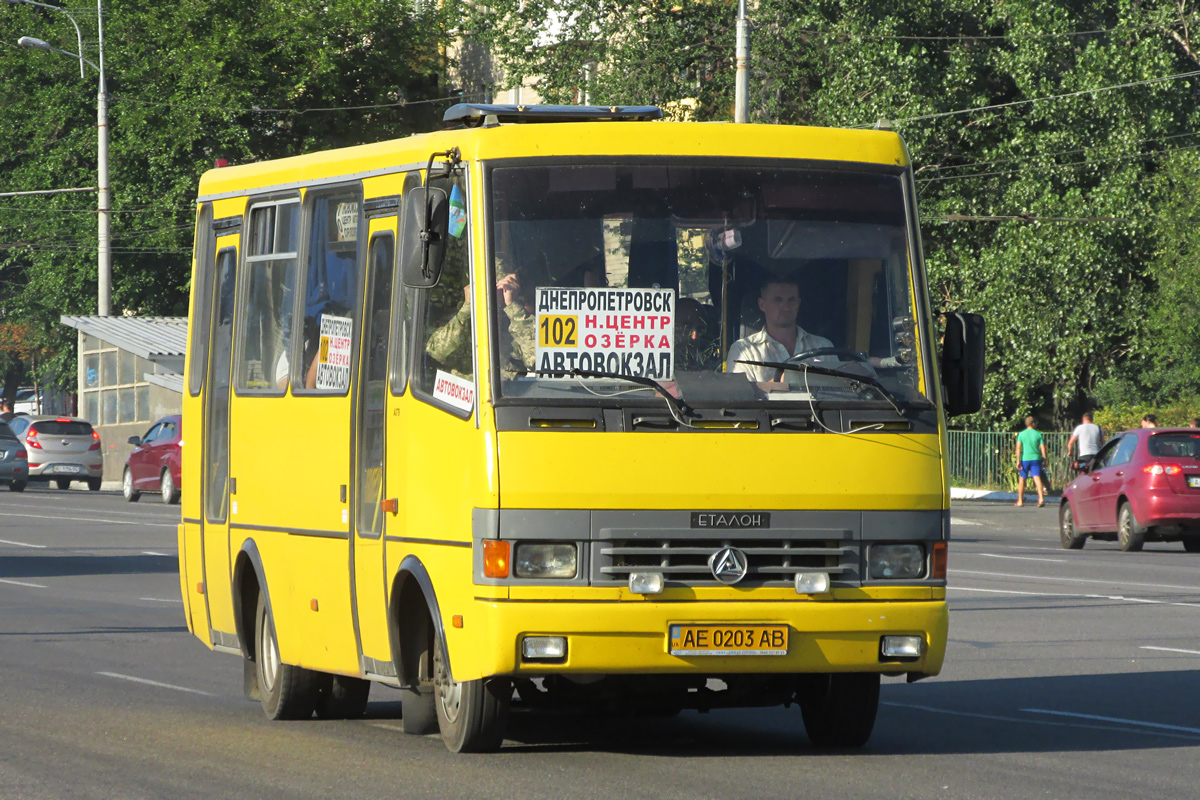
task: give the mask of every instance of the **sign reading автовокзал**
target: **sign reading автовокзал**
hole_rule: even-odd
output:
[[[675,294],[671,289],[569,288],[538,287],[535,296],[537,324],[536,372],[547,373],[577,369],[668,380],[673,378]]]

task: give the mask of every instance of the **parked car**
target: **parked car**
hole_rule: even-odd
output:
[[[39,401],[42,397],[40,392],[35,393],[34,389],[30,388],[23,388],[18,390],[14,399],[14,413],[21,414],[35,414],[39,413]]]
[[[85,481],[89,490],[97,491],[101,488],[102,464],[101,442],[99,435],[85,419],[43,415],[14,417],[8,424],[28,453],[28,480],[44,482],[54,480],[60,489],[67,489],[72,481]]]
[[[155,491],[160,493],[165,503],[174,504],[179,502],[181,487],[181,415],[172,415],[158,420],[143,437],[133,436],[127,440],[135,446],[127,459],[123,474],[123,493],[127,501],[134,502],[139,500],[142,492]]]
[[[1087,469],[1070,483],[1064,491],[1060,507],[1060,538],[1063,548],[1082,549],[1087,538],[1118,541],[1123,551],[1140,551],[1145,541],[1181,541],[1188,552],[1200,552],[1200,430],[1187,428],[1173,429],[1156,428],[1125,431],[1107,442]]]
[[[0,484],[7,484],[11,491],[20,492],[26,488],[28,477],[28,465],[27,450],[6,423],[0,421]]]

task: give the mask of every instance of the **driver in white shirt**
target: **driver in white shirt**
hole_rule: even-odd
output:
[[[727,372],[746,374],[766,391],[787,389],[786,382],[774,380],[776,368],[739,363],[743,360],[769,362],[782,362],[799,353],[833,346],[830,340],[807,332],[797,324],[800,299],[798,282],[785,278],[771,278],[761,287],[758,305],[764,316],[764,329],[740,339],[731,346],[726,359]],[[827,356],[823,359],[817,358],[807,363],[833,365],[842,363],[837,357]]]

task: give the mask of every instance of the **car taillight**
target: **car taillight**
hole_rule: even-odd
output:
[[[20,449],[16,451],[15,460],[28,460],[28,455],[26,449]]]
[[[26,436],[26,442],[29,447],[36,449],[43,449],[38,439],[38,432],[36,428],[31,427]]]
[[[1144,467],[1143,472],[1147,474],[1154,475],[1166,474],[1167,475],[1176,475],[1181,474],[1182,470],[1180,466],[1174,465],[1151,464]]]
[[[89,451],[99,450],[101,446],[100,438],[97,432],[94,429],[92,432],[93,442],[89,448]]]

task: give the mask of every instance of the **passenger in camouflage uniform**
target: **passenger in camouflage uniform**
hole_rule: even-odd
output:
[[[497,282],[497,290],[504,303],[503,309],[507,322],[501,330],[501,364],[503,371],[522,372],[533,369],[536,352],[536,317],[525,304],[516,275],[510,273]],[[431,334],[426,346],[426,353],[449,368],[454,374],[464,377],[472,375],[472,355],[470,351],[471,310],[470,287],[464,288],[464,301],[452,318]]]

